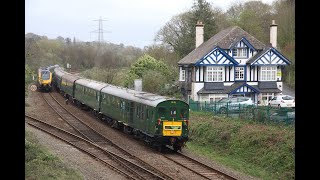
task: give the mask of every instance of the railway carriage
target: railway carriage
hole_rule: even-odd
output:
[[[37,85],[39,90],[47,91],[47,92],[51,91],[52,78],[52,74],[48,68],[44,68],[40,67],[38,70],[38,78]]]
[[[140,92],[110,85],[105,87],[101,91],[101,102],[100,111],[110,122],[109,116],[113,119],[112,125],[122,129],[127,132],[132,133],[153,145],[161,148],[166,145],[172,145],[175,150],[181,149],[181,148],[188,139],[188,130],[189,108],[188,104],[180,100],[171,99],[167,97],[157,95],[145,92]]]
[[[74,75],[68,74],[66,74],[61,77],[60,89],[66,98],[70,100],[72,99],[73,101],[74,95],[74,90],[75,86],[74,85],[76,80],[80,79],[80,77]]]
[[[62,68],[55,68],[53,72],[53,83],[59,90],[61,87],[61,80],[62,76],[66,74],[65,72],[60,69]]]
[[[188,140],[188,135],[189,105],[183,101],[145,92],[136,91],[99,82],[83,78],[67,73],[60,69],[56,68],[54,76],[55,75],[56,86],[64,95],[68,99],[72,98],[74,103],[92,109],[99,118],[106,121],[113,126],[126,132],[126,133],[133,134],[161,150],[166,145],[171,145],[176,151],[181,149]]]
[[[99,112],[100,102],[100,92],[103,87],[107,86],[107,84],[101,82],[80,78],[82,79],[77,79],[75,82],[74,97],[77,104],[79,105],[86,106],[92,109],[95,114],[96,114]]]

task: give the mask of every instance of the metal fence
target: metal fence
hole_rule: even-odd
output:
[[[273,122],[278,123],[293,124],[295,120],[295,109],[291,108],[279,108],[266,106],[248,105],[236,103],[206,102],[207,101],[202,102],[190,100],[189,102],[190,110],[193,111],[211,112],[218,116],[223,116],[237,118],[242,119],[253,120],[263,122]]]

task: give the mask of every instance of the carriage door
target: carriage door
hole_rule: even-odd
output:
[[[129,120],[129,124],[132,125],[133,124],[133,120],[134,106],[134,102],[131,101],[130,103],[130,107]]]

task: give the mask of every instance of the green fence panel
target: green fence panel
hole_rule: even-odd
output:
[[[276,123],[280,123],[291,124],[295,122],[295,109],[289,108],[280,108],[265,106],[256,106],[258,105],[249,106],[241,104],[235,104],[215,102],[211,102],[203,101],[205,102],[193,101],[191,98],[189,101],[189,106],[191,111],[195,111],[210,112],[218,116],[236,117],[240,119],[254,120],[256,121],[268,123],[269,122]]]

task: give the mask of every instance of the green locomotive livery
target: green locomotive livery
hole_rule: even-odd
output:
[[[127,133],[132,134],[140,138],[161,150],[166,145],[172,146],[175,151],[180,150],[188,140],[189,105],[183,101],[145,92],[137,91],[120,87],[75,76],[61,73],[64,72],[61,68],[56,68],[54,72],[54,76],[62,76],[53,79],[61,79],[60,85],[58,81],[56,85],[65,96],[71,98],[77,105],[91,110],[98,118],[106,121],[115,128],[120,129]]]

